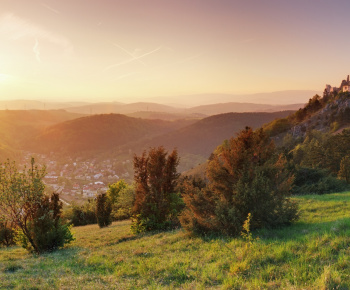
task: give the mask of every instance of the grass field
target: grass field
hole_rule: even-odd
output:
[[[263,230],[253,233],[253,241],[250,243],[241,238],[198,238],[190,237],[180,230],[136,236],[130,233],[130,221],[112,223],[111,227],[100,229],[96,225],[74,228],[76,242],[54,253],[37,256],[33,256],[20,247],[0,248],[0,288],[9,289],[126,289],[134,288],[151,289],[165,288],[204,289],[210,288],[237,289],[350,289],[350,192],[319,196],[309,195],[296,198],[300,203],[300,220],[292,226],[273,230]]]

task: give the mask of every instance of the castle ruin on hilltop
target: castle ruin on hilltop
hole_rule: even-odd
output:
[[[342,81],[339,87],[333,87],[327,83],[324,91],[325,94],[334,93],[336,94],[340,92],[350,92],[350,86],[349,75],[348,75],[346,80],[342,80]]]

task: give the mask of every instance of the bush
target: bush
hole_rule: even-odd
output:
[[[119,220],[128,219],[131,217],[132,213],[132,209],[135,197],[135,191],[133,187],[134,186],[127,185],[125,188],[121,189],[116,200],[115,204],[112,205],[112,215],[115,220]]]
[[[341,192],[350,188],[345,181],[336,178],[330,174],[328,170],[324,169],[312,168],[302,167],[298,167],[295,171],[295,180],[293,188],[292,193],[297,195],[304,194],[324,194],[336,192]]]
[[[17,238],[24,248],[39,253],[50,252],[62,247],[66,244],[74,240],[73,235],[72,235],[68,224],[63,224],[61,220],[62,203],[59,199],[59,194],[53,193],[49,199],[48,195],[43,197],[41,203],[37,204],[36,210],[32,219],[27,226],[31,234],[25,235],[21,232]]]
[[[0,245],[3,245],[7,247],[15,244],[14,237],[15,239],[15,232],[14,225],[12,225],[9,223],[5,221],[1,221],[0,219]]]
[[[75,226],[82,226],[91,224],[95,224],[97,223],[97,219],[95,211],[96,205],[96,201],[91,199],[88,199],[84,204],[80,206],[75,204],[71,205],[73,206],[65,212],[65,218],[66,218],[71,221],[69,222]]]
[[[6,220],[16,227],[17,233],[16,239],[26,248],[39,254],[46,251],[51,251],[63,246],[65,243],[69,243],[73,238],[68,225],[63,224],[61,218],[61,212],[62,204],[59,200],[58,194],[52,194],[50,198],[44,195],[45,185],[42,180],[45,175],[45,167],[39,169],[36,165],[32,157],[30,168],[19,171],[14,162],[8,161],[0,165],[0,180],[1,184],[0,197],[0,211]]]
[[[96,203],[96,214],[97,222],[100,228],[106,227],[110,225],[112,222],[111,215],[112,209],[111,202],[108,198],[106,193],[102,193],[97,196]]]
[[[257,228],[278,226],[288,224],[297,219],[297,206],[287,198],[290,194],[293,178],[286,167],[286,159],[282,156],[277,156],[274,145],[269,139],[262,129],[255,132],[248,127],[240,132],[237,138],[233,138],[218,151],[208,165],[208,173],[209,185],[204,188],[199,188],[187,183],[183,196],[186,208],[180,217],[180,221],[184,228],[190,232],[199,234],[210,233],[217,233],[235,236],[240,234],[245,221],[250,213],[250,226],[252,230]]]
[[[112,220],[121,220],[130,218],[132,214],[132,209],[134,201],[135,195],[135,191],[133,186],[127,184],[124,180],[121,180],[116,183],[110,184],[107,191],[107,195],[112,204]]]

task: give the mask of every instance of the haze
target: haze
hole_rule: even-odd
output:
[[[227,94],[240,95],[288,90],[309,90],[322,91],[326,82],[335,85],[349,73],[348,12],[350,8],[350,1],[261,0],[239,1],[228,0],[214,1],[205,0],[177,1],[152,0],[119,1],[115,0],[91,1],[84,0],[64,1],[32,0],[0,0],[0,100],[21,99],[34,99],[50,101],[120,101],[129,102],[147,100],[157,97],[164,97],[179,103],[184,100],[176,96],[208,94]],[[230,101],[242,101],[233,96]],[[304,101],[296,98],[295,103]]]

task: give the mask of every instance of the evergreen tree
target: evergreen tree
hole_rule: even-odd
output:
[[[112,210],[112,206],[110,201],[108,198],[106,193],[102,193],[97,196],[96,203],[96,212],[97,222],[100,228],[109,226],[112,222],[111,214]]]
[[[173,226],[177,219],[177,209],[180,203],[179,198],[175,193],[176,182],[179,176],[176,170],[179,160],[176,149],[169,155],[162,146],[157,148],[151,148],[147,156],[146,151],[140,156],[134,156],[134,177],[136,185],[135,192],[135,200],[133,208],[133,222],[132,229],[136,232],[165,229]]]

